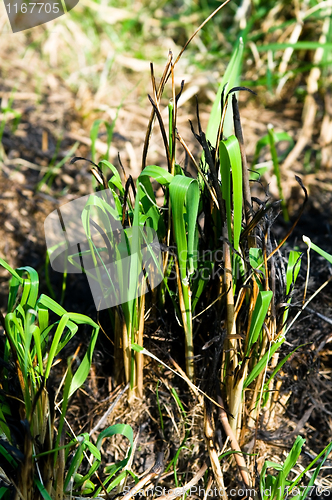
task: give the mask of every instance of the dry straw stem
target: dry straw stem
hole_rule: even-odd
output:
[[[296,144],[286,158],[283,164],[283,170],[285,171],[292,166],[311,139],[314,129],[314,124],[318,108],[314,95],[318,90],[318,83],[321,76],[321,68],[318,66],[322,59],[324,54],[324,47],[319,47],[315,52],[314,58],[313,62],[314,66],[311,70],[308,78],[307,89],[307,94],[304,102],[303,113],[303,125]],[[326,41],[327,36],[331,21],[329,16],[325,18],[321,35],[318,42],[323,45]]]
[[[64,495],[64,488],[65,466],[65,451],[64,447],[65,441],[65,433],[63,432],[60,438],[59,445],[60,449],[62,446],[63,448],[59,450],[59,452],[57,462],[57,471],[56,492],[56,499],[58,500],[62,500]]]
[[[215,480],[218,486],[219,491],[221,491],[223,500],[229,500],[225,489],[224,483],[223,476],[217,451],[214,444],[215,429],[213,428],[211,410],[211,406],[208,401],[204,406],[204,431],[211,464]]]
[[[167,495],[163,495],[158,497],[159,500],[174,500],[179,497],[184,497],[185,493],[195,486],[198,482],[204,475],[206,471],[208,468],[207,464],[204,463],[204,464],[190,482],[183,486],[179,489],[179,488],[176,490],[181,490],[181,492],[175,490],[174,492],[170,493]]]
[[[303,29],[303,20],[307,11],[309,4],[309,0],[304,0],[296,14],[297,21],[295,25],[291,35],[288,42],[295,45],[298,41]],[[294,47],[287,47],[284,52],[282,59],[279,66],[279,74],[284,75],[287,70],[288,64],[294,51]],[[280,96],[283,87],[286,82],[286,78],[281,78],[278,86],[276,90],[276,95]]]
[[[97,432],[100,427],[105,425],[109,416],[112,412],[119,401],[123,395],[129,388],[129,383],[127,383],[127,384],[119,393],[116,397],[116,398],[108,409],[89,433],[89,436]],[[118,388],[120,389],[120,385]]]
[[[219,12],[222,8],[228,4],[231,0],[227,0],[217,8],[195,31],[185,44],[178,55],[174,63],[172,65],[172,52],[169,53],[168,60],[163,73],[160,83],[156,92],[155,91],[156,99],[156,105],[158,106],[166,84],[171,74],[182,55],[187,47],[199,31]],[[145,168],[148,149],[154,121],[155,117],[155,109],[152,109],[147,129],[144,145],[142,157],[142,170]]]
[[[229,352],[230,356],[229,362],[228,373],[234,373],[234,371],[238,365],[236,329],[233,288],[232,269],[230,250],[227,238],[228,238],[227,222],[224,222],[223,233],[224,241],[223,245],[224,259],[224,288],[226,291],[226,315],[227,337],[225,341],[225,352]],[[230,376],[227,380],[227,393],[229,396],[229,409],[233,417],[231,421],[231,426],[234,433],[236,433],[237,425],[237,419],[241,400],[242,388],[234,389],[234,377]]]
[[[229,423],[228,419],[227,414],[224,409],[224,403],[221,396],[217,394],[217,400],[219,404],[218,409],[219,418],[222,425],[226,434],[229,439],[232,450],[236,452],[234,456],[243,480],[247,487],[251,487],[251,482],[249,472],[240,447],[237,440],[235,435]]]
[[[151,480],[159,477],[163,470],[163,458],[161,453],[157,458],[156,462],[150,471],[142,477],[136,485],[127,493],[122,497],[122,500],[129,500],[134,496],[141,490],[142,490],[145,485],[151,481]]]

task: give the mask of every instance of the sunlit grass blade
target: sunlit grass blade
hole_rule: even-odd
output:
[[[298,346],[294,349],[294,350],[287,354],[278,364],[274,369],[269,378],[265,383],[263,389],[263,391],[268,391],[269,387],[269,386],[271,382],[275,376],[280,370],[288,360],[299,348],[303,347],[308,344],[302,344]]]
[[[199,188],[197,180],[181,176],[175,176],[169,186],[173,220],[174,237],[177,247],[177,252],[179,269],[182,289],[184,310],[182,312],[186,343],[186,365],[188,377],[192,380],[194,379],[194,365],[193,361],[194,351],[192,331],[192,314],[190,284],[189,280],[194,271],[195,234],[197,231],[197,219],[199,200]]]
[[[250,328],[247,340],[246,349],[246,356],[248,356],[251,350],[252,346],[256,343],[266,317],[269,306],[273,295],[273,291],[260,291],[258,294],[255,307],[253,313],[251,321]]]
[[[331,452],[332,448],[332,443],[331,441],[316,457],[301,473],[292,483],[288,491],[292,493],[292,491],[305,475],[308,471],[312,469],[315,463],[324,455],[323,459],[319,463],[311,477],[309,482],[307,486],[304,490],[302,494],[299,495],[299,500],[304,500],[308,495],[311,496],[312,487],[314,485],[320,471]],[[329,490],[324,490],[327,491]]]
[[[221,81],[211,112],[206,132],[206,138],[214,147],[216,143],[221,116],[221,98],[223,90],[225,89],[225,96],[229,90],[238,85],[241,72],[243,52],[244,46],[242,38],[240,38],[233,53],[229,63]],[[224,132],[226,136],[231,135],[233,129],[232,126],[232,117],[229,109],[226,113],[226,117],[224,127]]]
[[[290,151],[294,145],[294,141],[292,137],[286,132],[274,132],[274,137],[275,143],[282,142],[288,142],[288,147],[285,152],[281,156],[279,153],[278,160],[279,162],[283,160],[287,155]],[[264,147],[269,146],[270,142],[269,135],[267,134],[257,141],[255,152],[252,163],[252,168],[254,168],[259,158],[261,152]]]
[[[235,249],[238,250],[240,237],[242,226],[242,207],[243,203],[242,192],[242,166],[240,149],[238,141],[235,136],[232,136],[225,141],[221,141],[219,147],[220,163],[222,186],[222,194],[226,202],[227,220],[229,240],[233,243]],[[233,209],[233,218],[232,215],[231,209]],[[232,232],[232,225],[233,227],[233,235]]]
[[[285,340],[284,338],[280,338],[282,339],[277,342],[273,343],[270,348],[261,358],[253,368],[248,375],[245,381],[244,382],[244,388],[248,387],[258,376],[266,367],[273,355],[281,346]]]
[[[63,158],[53,166],[52,163],[54,162],[55,163],[56,158],[55,156],[53,160],[49,166],[47,172],[39,182],[36,187],[36,192],[40,191],[43,186],[44,186],[47,182],[49,186],[53,181],[53,180],[56,176],[56,175],[60,173],[60,170],[65,164],[75,153],[79,145],[79,142],[76,142]]]
[[[273,125],[269,124],[268,126],[268,130],[269,144],[271,153],[274,172],[275,176],[276,176],[279,193],[281,200],[281,205],[284,219],[287,223],[289,221],[289,217],[286,204],[284,199],[281,181],[280,167],[276,147],[276,139],[274,132]]]
[[[312,242],[309,237],[305,236],[302,237],[303,241],[308,245],[309,249],[312,249],[327,260],[331,265],[332,263],[332,255],[323,250]]]
[[[170,195],[171,199],[175,239],[177,246],[180,272],[182,282],[186,282],[188,278],[194,271],[194,245],[199,200],[199,188],[196,180],[181,176],[175,176],[170,185]]]

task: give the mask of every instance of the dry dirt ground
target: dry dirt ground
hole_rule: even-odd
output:
[[[46,216],[59,205],[92,191],[88,162],[70,163],[72,155],[91,158],[89,133],[95,118],[114,119],[121,100],[119,85],[106,83],[96,96],[86,84],[74,92],[68,82],[57,73],[47,61],[29,48],[28,40],[20,36],[18,44],[26,44],[25,55],[6,39],[0,50],[0,99],[4,110],[13,94],[12,108],[21,116],[15,129],[13,122],[14,115],[0,113],[0,123],[6,119],[2,138],[0,170],[0,254],[13,268],[28,264],[40,272],[42,290],[47,293],[44,268],[45,248],[43,225]],[[288,338],[285,353],[302,344],[310,344],[298,350],[284,370],[283,396],[276,420],[257,435],[261,459],[281,460],[299,433],[307,438],[306,454],[309,458],[323,448],[332,438],[332,367],[331,363],[332,319],[332,288],[330,283],[301,316]],[[298,173],[309,192],[309,201],[301,220],[289,241],[289,248],[298,245],[303,252],[302,234],[306,235],[328,252],[332,254],[332,178],[331,165],[314,171],[315,156],[322,146],[319,137],[321,123],[327,112],[323,97],[318,98],[319,110],[313,131],[307,142],[306,151],[312,151],[308,169],[303,168],[305,152],[301,152],[296,160],[282,171],[282,183],[293,221],[304,197],[293,176]],[[197,437],[190,441],[191,452],[196,458],[205,453],[200,426],[203,410],[192,405],[185,387],[173,380],[170,373],[157,373],[158,367],[150,363],[146,371],[144,404],[128,413],[124,395],[108,422],[128,422],[141,431],[133,467],[139,475],[154,461],[161,440],[155,392],[156,381],[161,377],[165,384],[174,385],[187,403],[188,415]],[[150,110],[146,96],[150,89],[148,60],[139,71],[128,67],[133,61],[119,61],[119,80],[130,92],[118,112],[110,154],[110,161],[119,168],[118,153],[127,172],[136,177],[140,171],[141,154]],[[241,114],[248,157],[252,159],[257,141],[266,133],[268,123],[272,123],[276,131],[287,131],[296,141],[301,134],[303,105],[294,98],[264,99],[264,88],[257,97],[240,95]],[[112,386],[109,358],[112,348],[102,334],[95,359],[94,371],[86,388],[76,397],[69,411],[78,432],[90,430],[120,390]],[[217,83],[215,77],[200,73],[195,75],[185,74],[187,100],[180,109],[178,128],[196,155],[198,151],[187,120],[195,120],[195,94],[199,96],[202,125],[206,125],[213,95]],[[84,278],[69,278],[69,292],[64,305],[69,309],[97,316]],[[308,297],[331,275],[331,267],[323,259],[313,256]],[[148,164],[164,165],[163,146],[157,129],[152,138]],[[146,348],[157,349],[157,341],[163,340],[166,350],[176,340],[161,327],[159,332],[147,332]],[[171,417],[166,421],[165,434],[171,442],[169,453],[173,454],[183,437],[183,428],[179,428],[176,438]],[[5,312],[8,273],[0,268],[0,307]],[[305,278],[305,269],[301,270],[295,304],[300,306]],[[98,155],[106,151],[106,139],[103,128],[96,146]],[[189,470],[185,451],[178,465],[181,472]],[[272,175],[267,177],[272,195],[278,197]],[[283,235],[287,228],[280,221],[276,228],[277,235]],[[161,389],[160,398],[167,405],[171,396]],[[117,457],[117,450],[109,450],[109,460]],[[180,66],[177,77],[178,86],[183,77]],[[183,164],[185,156],[181,152],[179,162]],[[58,277],[51,275],[56,287]],[[246,450],[251,451],[249,441]],[[180,356],[177,362],[184,363]]]

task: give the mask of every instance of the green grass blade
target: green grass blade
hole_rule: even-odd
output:
[[[27,266],[16,269],[21,273],[28,273],[29,279],[29,293],[26,299],[23,293],[21,303],[23,307],[23,304],[26,308],[30,308],[35,309],[39,290],[39,277],[37,271],[31,267]]]
[[[171,390],[173,396],[176,402],[182,413],[183,417],[185,421],[187,420],[187,416],[183,405],[174,387],[172,387]]]
[[[130,455],[134,441],[134,437],[133,430],[131,426],[127,424],[115,424],[102,431],[97,438],[96,447],[100,450],[102,443],[103,439],[110,437],[117,434],[121,434],[127,438],[130,444],[130,447],[128,455]]]
[[[61,318],[58,325],[52,341],[52,343],[49,350],[47,362],[45,370],[45,378],[47,381],[47,379],[49,375],[58,346],[59,343],[62,335],[67,325],[70,320],[67,314],[64,314]],[[77,331],[77,326],[73,328]]]
[[[276,481],[272,490],[271,498],[275,498],[277,500],[283,500],[286,493],[285,485],[290,483],[286,480],[289,473],[296,463],[301,452],[303,445],[306,441],[300,436],[298,436],[282,467],[282,469],[279,473]]]
[[[40,480],[36,478],[35,481],[35,483],[40,493],[44,500],[52,500],[52,498],[49,494],[45,487],[40,481]]]
[[[0,488],[0,500],[2,499],[6,500],[10,500],[11,496],[11,490],[9,488],[3,486],[1,487]]]
[[[123,187],[120,175],[116,167],[106,160],[102,160],[99,164],[100,168],[104,165],[111,170],[112,174],[113,174],[111,178],[109,179],[108,184],[114,186],[119,189],[120,194],[124,196],[124,187]]]
[[[194,312],[198,302],[204,290],[208,284],[213,270],[214,265],[214,261],[204,261],[196,266],[197,274],[197,278],[193,281],[192,290],[192,312]]]
[[[242,165],[240,149],[238,141],[234,135],[225,141],[221,141],[219,147],[220,163],[222,186],[222,193],[223,197],[226,202],[226,209],[229,240],[233,242],[234,248],[238,251],[242,224]],[[233,208],[233,220],[231,214],[231,208]],[[232,172],[232,189],[230,178]],[[232,219],[233,221],[233,238],[232,235]]]
[[[177,247],[181,279],[183,283],[187,283],[187,266],[189,276],[194,272],[194,246],[199,200],[199,188],[197,180],[182,176],[175,176],[169,186],[172,210],[174,229],[174,234]]]
[[[57,315],[60,316],[64,316],[62,315],[66,314],[66,310],[54,300],[46,295],[42,294],[41,295],[37,302],[37,305],[41,304],[42,305],[53,312]]]
[[[236,46],[231,58],[218,89],[217,95],[212,108],[206,132],[206,138],[214,147],[216,144],[217,137],[221,116],[221,97],[223,89],[225,88],[225,94],[234,87],[238,85],[241,72],[243,52],[244,46],[242,38],[240,38]],[[224,129],[225,136],[231,135],[233,128],[232,122],[232,117],[229,109],[226,114]]]
[[[93,122],[90,133],[91,145],[91,158],[93,162],[95,162],[96,152],[96,146],[95,146],[99,131],[100,126],[104,123],[104,120],[100,119],[98,119]]]
[[[270,349],[263,356],[250,372],[244,383],[244,388],[248,387],[256,378],[266,366],[269,361],[275,352],[280,348],[282,344],[285,340],[283,337],[280,341],[273,343]]]
[[[112,481],[110,485],[109,484],[106,491],[108,492],[108,493],[112,491],[119,483],[125,479],[128,474],[128,471],[123,471],[119,476]],[[103,484],[105,487],[110,478],[107,478],[107,479]],[[99,490],[97,492],[98,494],[101,490],[101,488],[100,487]],[[111,477],[113,477],[112,475]]]
[[[3,409],[4,406],[2,400],[0,400],[0,428],[1,434],[3,433],[6,437],[9,443],[11,443],[12,442],[10,429],[7,424],[6,421],[5,415]]]
[[[15,469],[18,467],[18,463],[17,462],[9,451],[1,444],[0,445],[0,454],[11,466],[12,467]],[[11,449],[16,450],[15,448],[7,445],[8,448]],[[22,454],[22,458],[24,458],[23,456]]]
[[[105,438],[110,437],[114,435],[120,434],[126,437],[130,443],[130,447],[127,453],[126,458],[114,464],[109,468],[107,468],[107,472],[109,476],[103,484],[106,485],[117,472],[125,467],[130,459],[133,447],[134,439],[133,431],[131,427],[127,424],[116,424],[109,427],[100,433],[97,440],[96,445],[97,449],[100,450],[102,443]],[[108,486],[107,491],[111,491],[121,480],[120,477],[124,478],[128,472],[124,471]],[[101,489],[99,488],[96,493],[97,495]]]
[[[310,491],[310,488],[313,486],[321,468],[325,462],[332,450],[332,441],[323,449],[321,453],[319,453],[316,457],[301,473],[292,484],[291,488],[289,490],[290,493],[292,490],[309,470],[312,469],[313,465],[319,460],[321,456],[325,454],[324,458],[319,464],[311,478],[307,487],[301,496],[301,500],[305,499]]]
[[[280,167],[276,147],[277,138],[275,135],[273,127],[270,123],[268,126],[268,133],[270,150],[272,158],[273,168],[275,176],[276,176],[279,193],[281,200],[281,204],[283,215],[285,222],[289,222],[289,217],[286,205],[283,194],[282,186],[281,182]]]
[[[289,147],[287,149],[285,153],[283,153],[282,157],[278,157],[278,160],[281,161],[283,157],[287,155],[294,145],[294,141],[293,139],[288,133],[284,132],[274,132],[274,138],[276,143],[279,142],[287,142],[289,143]],[[269,144],[270,142],[268,133],[267,134],[257,141],[254,157],[252,163],[252,167],[254,168],[259,158],[260,153],[263,148],[270,145]]]
[[[301,261],[300,259],[301,253],[296,251],[291,251],[289,255],[286,273],[286,294],[288,295],[290,291],[291,287],[295,282],[297,278],[301,265]],[[289,310],[288,306],[285,310],[283,317],[283,322],[285,326],[288,316]],[[291,297],[286,300],[289,305],[291,302]]]
[[[23,282],[23,280],[21,276],[5,261],[1,258],[0,259],[0,265],[6,269],[12,276],[16,278],[19,283],[22,284]]]
[[[98,337],[99,330],[99,326],[96,325],[93,329],[89,344],[86,352],[82,361],[81,362],[79,367],[76,371],[74,375],[72,380],[68,397],[70,398],[73,393],[84,383],[89,373],[91,367],[93,354],[95,345]]]
[[[67,492],[67,489],[69,484],[73,479],[78,470],[79,467],[82,461],[84,456],[84,452],[85,448],[84,443],[82,436],[78,436],[77,438],[77,442],[79,443],[78,447],[72,459],[68,470],[64,481],[64,492]]]
[[[309,249],[312,249],[327,260],[331,265],[332,263],[332,255],[330,254],[329,254],[313,243],[312,242],[307,236],[303,236],[302,238],[304,242],[308,245]]]
[[[296,43],[273,43],[261,45],[255,45],[258,52],[272,51],[283,50],[289,47],[294,49],[292,50],[315,50],[319,48],[323,48],[325,50],[332,50],[332,43],[323,43],[311,41],[299,41]]]
[[[75,479],[75,487],[80,486],[86,481],[90,479],[90,478],[96,471],[98,469],[101,462],[101,455],[100,451],[94,444],[90,442],[89,437],[88,435],[84,440],[84,445],[85,451],[89,451],[94,458],[93,464],[89,467],[88,471],[84,476],[80,475]]]
[[[297,462],[303,446],[305,442],[305,439],[298,435],[293,446],[284,463],[283,470],[284,475],[287,477],[291,470],[295,465]]]
[[[147,166],[142,172],[139,177],[139,179],[144,176],[148,176],[153,178],[162,185],[168,186],[171,182],[174,177],[167,171],[162,168],[158,166],[153,165],[151,166]]]
[[[290,293],[290,288],[292,284],[294,284],[297,278],[299,271],[300,271],[301,263],[300,256],[301,258],[301,252],[295,251],[291,251],[289,255],[286,274],[286,294]]]
[[[248,339],[246,351],[246,356],[248,356],[253,345],[257,340],[263,325],[264,320],[265,320],[270,303],[273,295],[273,291],[260,291],[258,294],[254,310],[251,321]]]

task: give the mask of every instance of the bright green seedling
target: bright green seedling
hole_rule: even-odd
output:
[[[241,74],[242,62],[244,46],[242,38],[240,38],[237,43],[236,47],[219,86],[217,94],[211,112],[206,132],[206,138],[214,147],[216,144],[220,123],[221,111],[221,100],[222,94],[226,95],[232,88],[238,86]],[[224,124],[224,132],[226,136],[230,136],[233,130],[232,118],[228,111],[226,112],[226,116]]]
[[[8,300],[8,311],[4,319],[5,343],[3,363],[5,367],[2,378],[2,393],[0,399],[1,414],[0,429],[7,439],[8,447],[0,450],[8,465],[13,466],[16,458],[20,457],[21,469],[16,486],[24,498],[30,498],[30,489],[36,486],[45,498],[51,494],[52,484],[46,479],[50,473],[56,482],[60,481],[52,455],[57,456],[69,398],[85,381],[91,368],[93,352],[100,327],[85,315],[74,313],[69,313],[52,299],[44,295],[38,297],[39,281],[37,272],[28,266],[14,270],[0,258],[0,264],[12,274]],[[77,332],[81,324],[91,326],[92,332],[88,346],[77,370],[72,374],[69,365],[63,393],[62,412],[60,417],[58,437],[54,437],[54,423],[55,409],[47,388],[52,369],[56,358]],[[36,463],[32,458],[32,454],[38,454],[42,450],[49,453],[42,473],[39,474],[39,483],[33,483]],[[13,406],[16,399],[19,403],[21,420],[25,430],[25,443],[21,443],[17,431],[16,424],[12,425],[12,419],[17,417],[17,409]],[[15,367],[15,375],[18,381],[17,388],[10,382],[14,368],[8,367]],[[54,322],[50,322],[51,315]],[[29,477],[28,483],[25,477]]]
[[[267,170],[267,166],[260,170],[256,169],[256,163],[263,148],[267,146],[269,147],[272,159],[273,171],[276,177],[279,194],[281,200],[281,205],[284,218],[286,222],[289,221],[289,218],[286,205],[284,199],[281,181],[280,167],[280,163],[287,155],[294,146],[294,140],[285,132],[275,132],[273,127],[270,123],[268,126],[268,134],[262,138],[257,143],[253,163],[253,171],[250,175],[252,180],[256,178],[256,173],[263,174]],[[288,147],[282,154],[278,154],[276,147],[279,142],[288,142]]]
[[[313,250],[323,257],[331,264],[332,264],[332,255],[323,250],[312,242],[309,237],[305,236],[302,237],[302,238],[304,242],[308,245],[309,250],[311,249]]]
[[[265,462],[260,475],[260,492],[262,500],[284,500],[290,496],[298,500],[304,500],[311,492],[314,487],[315,482],[320,470],[331,451],[332,447],[332,442],[327,446],[298,477],[292,480],[288,477],[291,471],[296,464],[300,455],[303,446],[306,440],[298,436],[291,450],[283,464],[267,461]],[[304,476],[324,454],[324,457],[316,468],[307,486],[298,486],[298,484]],[[273,469],[277,471],[277,475],[266,474],[268,469]]]
[[[273,136],[275,145],[280,142],[284,142],[288,143],[288,147],[284,151],[278,155],[277,160],[278,158],[278,163],[282,162],[289,152],[290,152],[294,145],[294,141],[292,137],[286,132],[275,132],[273,129]],[[255,171],[250,173],[252,180],[256,177],[255,173],[258,159],[263,148],[270,146],[270,139],[269,134],[267,134],[257,141],[254,157],[252,163],[252,169]],[[259,173],[264,173],[260,168]]]
[[[296,251],[291,251],[289,255],[287,266],[286,275],[286,289],[287,303],[290,304],[291,302],[291,292],[299,273],[301,265],[301,253]],[[289,312],[289,308],[286,308],[283,319],[284,325],[286,324]]]
[[[116,424],[109,427],[100,433],[97,440],[96,444],[96,448],[100,451],[102,444],[104,439],[111,437],[115,435],[121,435],[127,438],[131,446],[128,449],[126,457],[122,460],[112,465],[105,468],[105,472],[107,475],[107,477],[103,483],[103,486],[106,490],[108,492],[112,491],[115,487],[119,485],[121,481],[125,478],[129,471],[126,470],[126,467],[131,457],[134,441],[133,431],[131,427],[127,424]],[[103,487],[99,487],[95,493],[96,497],[101,491]],[[120,473],[115,479],[114,477],[119,471]]]
[[[79,142],[76,142],[68,152],[61,160],[56,163],[56,160],[59,152],[60,146],[60,139],[59,141],[56,150],[51,161],[48,166],[47,171],[40,181],[38,183],[36,187],[36,192],[40,191],[44,185],[47,185],[49,189],[50,189],[55,178],[60,172],[61,174],[61,169],[68,161],[73,155],[76,151],[79,145]]]
[[[279,193],[281,199],[281,203],[282,211],[285,222],[289,222],[289,217],[286,204],[284,198],[282,189],[280,169],[276,147],[276,139],[273,127],[270,123],[268,126],[268,130],[269,144],[272,158],[274,173],[276,177]]]
[[[12,106],[15,96],[15,92],[14,90],[8,101],[7,106],[0,107],[1,109],[2,119],[0,125],[0,159],[2,159],[2,139],[6,123],[10,119],[12,119],[12,132],[14,133],[19,125],[21,118],[21,113],[13,108]]]
[[[226,206],[226,213],[229,239],[237,251],[239,248],[239,244],[242,225],[242,166],[241,155],[238,141],[235,136],[231,136],[229,139],[220,142],[219,148],[220,166],[222,186],[222,193]]]
[[[246,354],[244,355],[248,356],[257,341],[263,326],[263,323],[266,317],[271,300],[273,295],[273,291],[260,291],[257,296],[256,303],[253,313],[250,326],[249,334],[247,338]]]
[[[99,131],[101,126],[104,125],[106,129],[107,139],[107,148],[106,152],[104,156],[104,160],[109,160],[109,152],[113,136],[114,129],[118,115],[120,109],[122,105],[122,102],[117,109],[115,118],[111,124],[104,120],[99,119],[94,121],[90,132],[91,144],[91,158],[94,163],[96,160],[96,142],[98,138]]]

